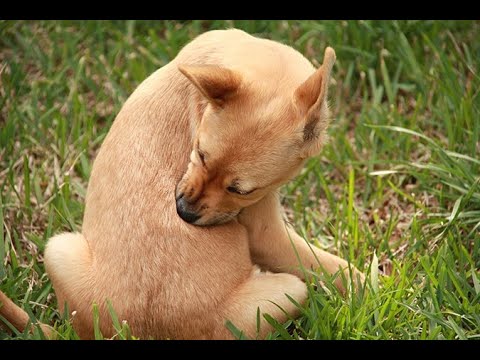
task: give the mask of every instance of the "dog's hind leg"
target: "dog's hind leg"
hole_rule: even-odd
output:
[[[93,324],[91,312],[92,296],[92,290],[94,287],[94,282],[92,264],[92,258],[89,246],[83,235],[78,233],[65,233],[56,236],[50,239],[47,244],[45,252],[45,262],[46,270],[53,284],[57,298],[58,306],[61,313],[63,313],[65,304],[68,304],[70,315],[73,311],[77,311],[73,322],[74,327],[81,338],[91,337]]]
[[[234,337],[230,331],[226,328],[225,323],[229,319],[237,328],[250,338],[254,339],[258,336],[262,340],[269,332],[273,331],[273,327],[264,319],[263,314],[267,313],[281,323],[286,321],[290,317],[294,318],[299,315],[300,309],[284,294],[288,294],[300,304],[304,303],[307,297],[307,289],[305,284],[297,277],[293,275],[282,273],[276,274],[254,272],[251,277],[232,293],[221,308],[219,322],[213,334],[213,339],[233,339]],[[257,309],[260,308],[260,319],[259,330],[257,334]]]

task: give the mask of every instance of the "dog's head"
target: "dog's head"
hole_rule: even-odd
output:
[[[201,121],[195,135],[189,163],[185,173],[176,188],[176,205],[179,216],[187,222],[196,225],[215,225],[230,221],[244,208],[251,205],[298,174],[307,158],[318,154],[323,144],[328,121],[327,93],[331,70],[335,61],[335,52],[330,48],[326,48],[323,65],[300,85],[287,93],[258,82],[247,82],[238,71],[216,66],[179,66],[179,70],[193,83],[208,101]]]

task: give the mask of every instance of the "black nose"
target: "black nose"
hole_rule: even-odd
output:
[[[184,200],[183,197],[179,197],[176,201],[176,205],[177,213],[185,222],[189,223],[193,223],[201,217],[202,216],[200,216],[194,212],[189,211],[186,209],[186,205]]]

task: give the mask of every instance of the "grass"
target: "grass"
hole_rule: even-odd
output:
[[[346,258],[369,274],[368,291],[342,298],[328,280],[315,275],[309,286],[309,300],[300,318],[281,324],[269,319],[276,329],[271,339],[480,339],[480,73],[480,21],[257,21],[0,21],[0,289],[43,323],[56,324],[60,339],[77,339],[66,314],[58,314],[53,288],[44,270],[42,254],[48,237],[58,232],[80,230],[86,189],[93,158],[119,109],[133,89],[152,72],[172,59],[184,44],[203,31],[234,26],[294,46],[317,66],[327,45],[335,47],[338,60],[333,72],[337,84],[331,88],[331,103],[334,114],[330,141],[320,156],[310,160],[300,176],[282,189],[287,213],[299,233],[317,245]],[[41,339],[39,334],[0,332],[0,339]],[[128,327],[112,316],[120,338],[131,338]]]

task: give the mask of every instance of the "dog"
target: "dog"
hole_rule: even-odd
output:
[[[303,305],[307,299],[306,272],[301,268],[334,274],[341,271],[356,286],[364,280],[362,273],[342,259],[309,244],[285,221],[277,189],[296,176],[308,158],[317,155],[325,142],[330,115],[327,103],[328,87],[336,57],[333,48],[326,48],[322,65],[317,69],[300,53],[287,45],[255,37],[236,29],[207,31],[186,45],[173,60],[143,81],[123,105],[103,143],[94,163],[88,187],[82,232],[61,234],[49,239],[45,252],[45,267],[54,287],[60,311],[66,306],[74,312],[73,325],[81,339],[90,339],[94,336],[92,304],[98,304],[100,331],[109,338],[115,334],[106,301],[110,300],[119,319],[126,320],[136,337],[161,339],[232,339],[233,335],[225,325],[228,319],[249,338],[263,338],[273,329],[262,316],[257,330],[257,308],[282,322],[299,315],[300,310],[286,295]],[[1,314],[18,327],[26,326],[28,317],[21,318],[23,311],[11,302],[0,310]],[[339,275],[334,284],[342,291],[346,291]]]

